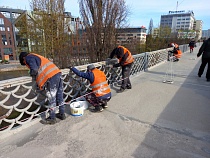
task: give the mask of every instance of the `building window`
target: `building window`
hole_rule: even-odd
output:
[[[4,55],[12,55],[12,48],[4,48]]]
[[[10,18],[10,13],[8,12],[0,12],[5,16],[3,17]]]
[[[20,13],[12,13],[12,18],[16,19],[17,18],[20,16]]]
[[[7,31],[9,32],[10,31],[10,27],[7,27]]]
[[[5,31],[5,27],[1,26],[3,27],[0,27],[0,31]]]
[[[0,24],[3,24],[4,26],[4,19],[2,18],[0,18]]]
[[[7,42],[6,35],[2,34],[2,43],[3,45],[7,45]]]
[[[133,36],[133,34],[127,34],[127,36]]]

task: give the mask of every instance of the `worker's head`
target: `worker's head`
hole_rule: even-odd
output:
[[[90,71],[96,68],[95,67],[93,64],[91,64],[87,66],[87,70]]]
[[[112,53],[114,53],[117,58],[120,58],[121,56],[120,48],[116,47],[117,48],[113,49]]]
[[[19,61],[21,65],[26,65],[24,61],[26,56],[30,53],[25,52],[21,52],[19,56]]]

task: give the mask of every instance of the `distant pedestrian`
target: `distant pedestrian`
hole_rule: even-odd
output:
[[[199,50],[199,51],[197,55],[197,57],[200,57],[202,53],[202,62],[199,69],[198,74],[199,77],[201,77],[204,71],[206,64],[208,64],[207,73],[206,71],[206,76],[207,82],[210,82],[210,38],[204,42],[203,43]]]
[[[87,72],[82,72],[75,68],[70,66],[70,69],[77,75],[88,80],[90,82],[92,90],[92,92],[86,95],[85,96],[86,100],[91,104],[93,105],[95,109],[94,108],[93,112],[101,112],[105,109],[103,108],[108,108],[107,102],[111,99],[111,90],[108,84],[108,82],[106,76],[104,72],[96,68],[95,67],[93,64],[91,64],[87,66]]]
[[[119,93],[123,92],[126,88],[129,89],[133,88],[132,87],[129,77],[133,62],[134,62],[134,59],[130,51],[126,48],[122,46],[119,46],[115,48],[110,54],[109,59],[111,59],[115,56],[119,59],[119,63],[113,65],[113,67],[117,67],[121,66],[122,68],[122,82],[120,90],[117,92]]]
[[[59,68],[52,62],[50,61],[46,58],[40,55],[33,53],[21,52],[19,58],[20,64],[22,65],[26,65],[30,70],[30,74],[32,78],[32,82],[34,82],[40,90],[45,90],[48,101],[48,106],[50,109],[50,116],[44,120],[45,125],[46,124],[54,124],[57,122],[56,119],[55,109],[57,104],[59,107],[59,112],[57,115],[57,117],[62,120],[66,119],[65,112],[64,114],[65,108],[63,98],[63,82],[61,78],[61,72]]]
[[[194,48],[195,46],[196,48],[196,43],[194,39],[192,39],[189,44],[188,46],[190,47],[190,53],[192,53]]]

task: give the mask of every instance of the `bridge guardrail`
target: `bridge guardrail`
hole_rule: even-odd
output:
[[[39,93],[35,93],[32,89],[31,81],[31,77],[26,76],[12,79],[4,81],[0,81],[0,133],[14,129],[15,127],[19,127],[27,123],[36,119],[40,119],[40,114],[46,112],[47,110],[43,105],[47,103],[47,99],[43,95]],[[62,69],[62,75],[64,91],[64,100],[68,105],[71,100],[75,99],[83,95],[87,92],[91,90],[88,80],[79,77],[68,69]],[[164,49],[155,51],[143,53],[134,55],[135,60],[131,70],[131,76],[136,75],[142,71],[145,71],[149,68],[162,62],[167,60],[168,56],[168,49]],[[121,68],[107,68],[104,61],[101,62],[93,63],[100,70],[104,71],[111,86],[119,86],[117,81],[121,80]],[[76,66],[80,71],[86,71],[87,65]],[[187,44],[179,47],[184,50],[183,52],[187,50]]]

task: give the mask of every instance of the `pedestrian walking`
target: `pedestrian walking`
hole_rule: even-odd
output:
[[[190,53],[192,53],[194,48],[195,46],[196,48],[196,43],[194,39],[192,39],[188,45],[189,48],[190,46]]]
[[[94,106],[93,112],[101,112],[105,109],[103,108],[108,108],[107,102],[111,99],[111,90],[108,84],[108,82],[106,76],[104,72],[98,69],[92,64],[91,64],[87,66],[87,72],[84,72],[80,71],[74,67],[69,66],[71,67],[70,68],[74,73],[80,77],[87,79],[90,83],[91,84],[92,92],[87,94],[84,96],[88,102]]]
[[[33,53],[21,52],[19,56],[19,60],[21,65],[26,65],[30,70],[30,75],[32,78],[32,82],[34,82],[36,87],[40,90],[45,90],[47,99],[48,99],[48,104],[50,116],[49,117],[45,119],[43,123],[48,124],[54,124],[58,121],[56,121],[56,117],[62,120],[66,118],[64,111],[65,113],[65,107],[63,99],[63,82],[61,78],[61,72],[59,68],[52,62],[50,61],[46,58],[40,55]],[[57,104],[59,107],[59,112],[56,116],[55,111]]]
[[[202,62],[199,69],[198,74],[199,77],[201,77],[207,64],[208,64],[207,73],[206,71],[206,76],[207,82],[210,82],[210,38],[207,39],[209,40],[204,41],[198,52],[197,57],[200,57],[202,54]]]
[[[114,48],[112,52],[111,52],[109,57],[108,60],[113,58],[114,57],[118,58],[119,59],[119,63],[113,65],[113,67],[120,67],[121,65],[122,71],[122,83],[119,91],[117,92],[119,93],[123,92],[126,89],[131,89],[132,87],[129,77],[130,77],[130,73],[134,59],[131,53],[126,47],[122,46],[117,46],[119,47]]]

